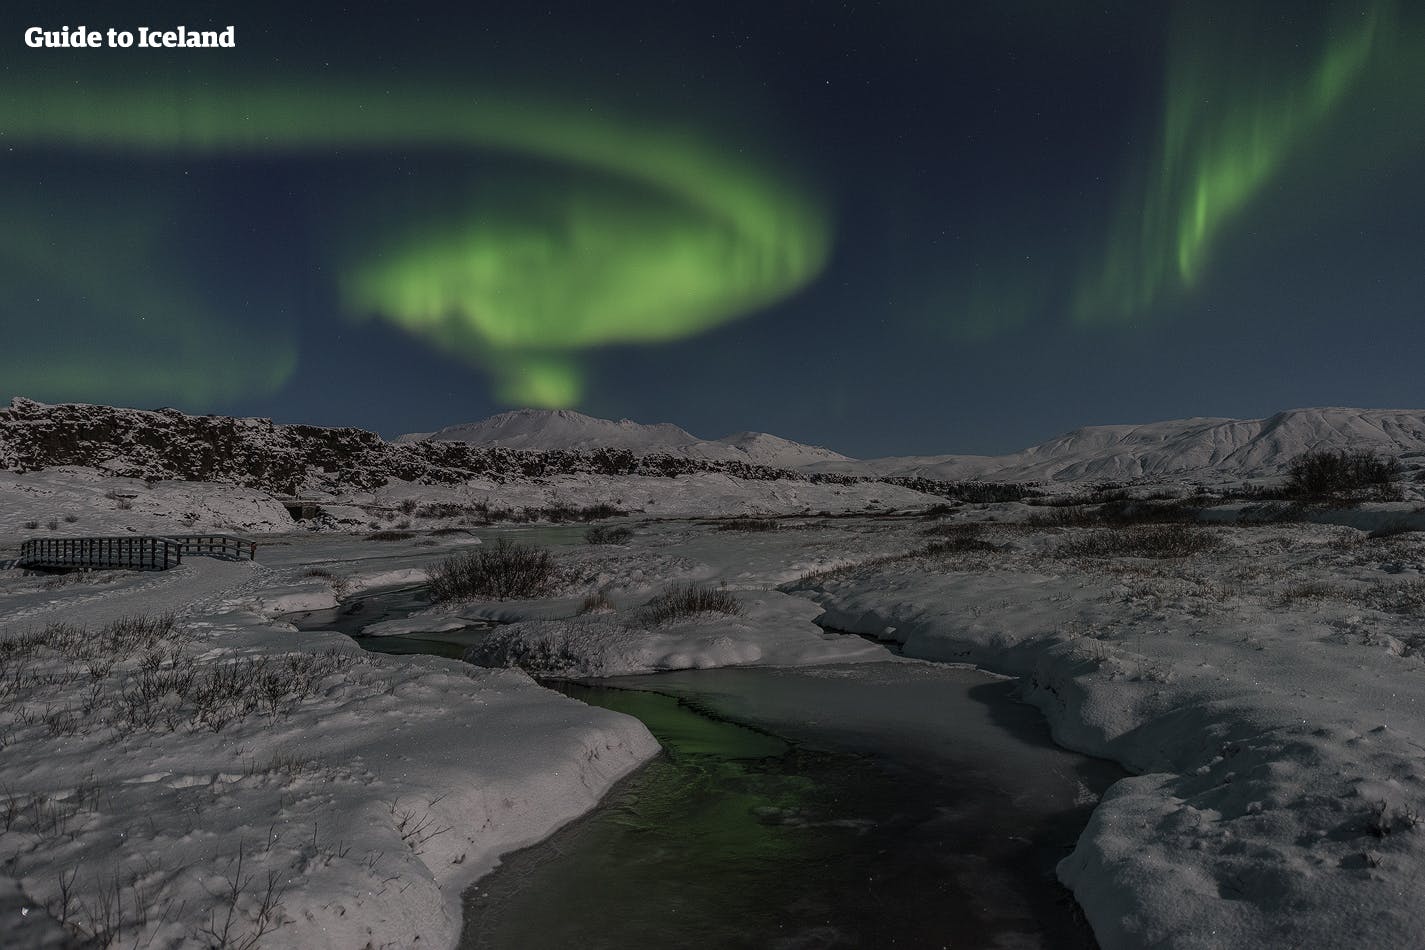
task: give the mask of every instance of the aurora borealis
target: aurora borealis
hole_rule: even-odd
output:
[[[1077,315],[1086,321],[1141,318],[1165,293],[1190,288],[1203,277],[1213,243],[1292,160],[1310,152],[1313,136],[1327,132],[1333,114],[1347,107],[1351,93],[1402,52],[1392,3],[1366,4],[1325,31],[1303,66],[1273,61],[1273,50],[1258,41],[1272,29],[1271,21],[1250,8],[1213,19],[1185,9],[1171,39],[1159,145],[1151,157],[1146,187],[1130,189],[1102,260],[1102,273],[1078,296]],[[1425,48],[1410,45],[1403,51],[1419,56]]]
[[[1008,450],[1074,425],[1190,415],[1259,415],[1298,404],[1425,404],[1404,354],[1421,339],[1425,134],[1425,16],[1390,0],[1280,6],[1198,1],[1094,7],[1013,0],[959,5],[851,4],[839,12],[749,3],[465,10],[428,5],[400,14],[259,3],[240,11],[155,3],[138,19],[154,28],[237,28],[234,50],[31,50],[21,40],[28,26],[133,27],[109,6],[56,16],[45,4],[17,4],[0,15],[11,44],[1,94],[0,253],[0,388],[40,399],[158,405],[406,431],[473,419],[508,406],[576,407],[597,414],[679,423],[709,435],[756,428],[857,453]]]
[[[744,315],[797,290],[820,271],[828,245],[822,213],[797,187],[734,155],[725,155],[693,138],[615,118],[477,95],[297,82],[185,88],[177,84],[122,88],[37,86],[15,90],[0,121],[12,142],[90,152],[216,156],[299,153],[343,146],[493,149],[553,160],[614,179],[581,180],[562,169],[507,211],[475,200],[449,225],[421,222],[400,238],[381,233],[387,223],[373,216],[370,253],[339,262],[341,299],[351,313],[382,316],[432,343],[478,362],[493,376],[498,394],[512,404],[560,408],[578,403],[582,388],[569,354],[598,344],[672,340]]]

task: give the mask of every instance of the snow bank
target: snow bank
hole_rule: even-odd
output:
[[[1219,547],[1192,559],[1058,558],[1050,552],[1066,533],[1002,529],[1000,551],[958,557],[902,560],[810,580],[794,588],[824,605],[827,625],[898,640],[910,656],[967,662],[1021,678],[1024,698],[1044,710],[1057,741],[1072,749],[1115,759],[1139,774],[1114,786],[1058,874],[1073,889],[1105,949],[1136,947],[1408,947],[1425,928],[1425,905],[1416,898],[1425,882],[1425,769],[1420,758],[1425,727],[1425,633],[1418,620],[1425,601],[1425,540],[1411,534],[1372,542],[1346,529],[1304,526],[1218,530]]]
[[[700,613],[681,621],[659,625],[647,622],[636,608],[566,619],[523,621],[496,628],[469,654],[471,661],[490,666],[512,666],[553,675],[587,677],[746,665],[802,666],[848,662],[883,661],[891,657],[884,647],[856,637],[827,633],[811,621],[822,609],[803,599],[770,591],[736,594],[741,614]]]

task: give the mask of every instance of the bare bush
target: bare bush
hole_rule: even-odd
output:
[[[1399,478],[1401,473],[1400,462],[1393,458],[1382,458],[1368,452],[1347,452],[1313,451],[1299,456],[1290,463],[1286,488],[1291,496],[1303,499],[1315,498],[1353,492],[1385,486]]]
[[[526,599],[546,595],[554,589],[556,581],[556,563],[548,550],[537,546],[526,547],[502,538],[494,545],[456,554],[428,570],[433,599],[440,601],[479,599]]]
[[[460,527],[442,527],[429,530],[427,534],[432,537],[444,537],[456,535],[464,535],[468,536],[474,534],[469,529]]]
[[[741,613],[741,605],[731,593],[722,588],[711,588],[691,583],[671,585],[650,600],[642,609],[643,618],[650,624],[658,624],[703,613],[716,613],[734,615]]]
[[[632,530],[626,527],[595,526],[588,529],[584,536],[587,543],[592,545],[611,544],[615,545],[627,543],[633,536]]]
[[[125,617],[97,630],[64,623],[0,639],[0,708],[20,727],[43,727],[52,736],[72,736],[94,727],[111,728],[122,734],[140,730],[177,730],[182,727],[215,732],[258,711],[273,716],[287,711],[291,705],[312,695],[328,676],[365,659],[360,655],[335,652],[242,658],[226,662],[206,662],[185,650],[193,635],[176,627],[171,614],[153,617]],[[55,687],[78,683],[87,684],[76,705],[54,702]]]
[[[452,830],[453,826],[440,826],[430,810],[442,799],[437,798],[429,801],[427,808],[401,807],[398,798],[387,803],[393,825],[403,841],[416,856],[422,854],[429,841]]]
[[[920,554],[933,556],[962,554],[997,551],[996,546],[983,538],[984,525],[979,523],[939,524],[925,530],[922,534],[936,538],[921,549]]]
[[[775,520],[768,518],[738,518],[720,522],[717,530],[728,531],[762,532],[777,530],[780,524]]]
[[[280,928],[285,921],[281,911],[281,902],[288,886],[279,870],[268,868],[262,880],[253,872],[244,870],[245,861],[244,846],[240,841],[236,861],[229,863],[229,870],[219,888],[210,892],[218,904],[210,912],[208,922],[197,934],[205,946],[220,950],[257,950],[264,936]]]
[[[1051,507],[1047,510],[1033,513],[1028,520],[1029,524],[1041,527],[1086,527],[1090,526],[1121,527],[1146,524],[1179,524],[1194,522],[1201,507],[1200,500],[1173,499],[1168,501],[1124,498],[1106,500],[1096,505],[1080,504]]]
[[[970,503],[986,504],[1019,501],[1039,495],[1039,490],[1029,484],[967,481],[949,483],[947,494],[954,498]],[[892,478],[886,480],[892,483],[897,483],[897,479]]]
[[[610,518],[626,516],[628,512],[613,505],[602,502],[576,509],[572,520],[585,521],[600,520]]]

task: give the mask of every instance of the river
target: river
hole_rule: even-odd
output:
[[[596,948],[1094,947],[1094,938],[1052,870],[1072,847],[1101,791],[1124,774],[1117,766],[1058,748],[1038,711],[1015,700],[1013,682],[971,669],[900,659],[883,662],[794,669],[728,668],[548,685],[582,701],[637,716],[663,744],[665,753],[619,784],[596,809],[535,846],[511,854],[467,892],[462,948]],[[418,609],[420,591],[382,593],[300,621],[303,627],[356,628]],[[472,628],[420,640],[404,637],[359,638],[364,646],[387,652],[458,653],[483,634]]]

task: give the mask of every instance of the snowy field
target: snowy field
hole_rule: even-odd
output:
[[[55,917],[128,947],[261,936],[261,946],[452,946],[459,924],[459,893],[506,850],[537,839],[594,804],[611,783],[657,751],[640,723],[541,690],[524,672],[593,676],[749,664],[798,665],[889,659],[884,646],[821,627],[897,642],[909,657],[965,663],[1017,678],[1065,747],[1118,760],[1136,775],[1112,787],[1060,872],[1105,947],[1410,947],[1424,930],[1425,778],[1425,521],[1417,500],[1311,514],[1312,522],[1236,523],[1246,506],[1218,508],[1214,524],[1099,522],[1093,510],[970,504],[938,517],[782,517],[771,530],[734,530],[694,520],[622,519],[633,535],[618,544],[583,544],[582,527],[500,527],[431,536],[422,522],[391,542],[322,532],[265,536],[255,565],[195,560],[162,575],[93,575],[71,582],[0,572],[0,744],[0,913],[25,946],[60,945]],[[502,621],[478,652],[488,670],[446,660],[365,655],[344,635],[297,633],[276,615],[330,605],[362,589],[418,581],[427,565],[503,536],[552,545],[559,589],[536,600],[446,605],[370,632],[389,636],[447,629],[460,617]],[[722,593],[733,611],[652,621],[644,605],[674,581]],[[81,492],[84,473],[66,473],[30,493],[50,506],[58,490]],[[172,613],[171,629],[112,628],[120,617]],[[115,509],[99,489],[88,497],[107,520],[140,511]],[[101,515],[76,503],[77,527]],[[83,638],[51,624],[84,625]],[[162,677],[192,675],[181,690]]]
[[[340,565],[348,588],[410,578],[431,555],[429,547],[383,556],[368,544],[298,537],[263,548],[258,564],[188,559],[182,567],[152,576],[103,571],[60,587],[54,579],[0,574],[0,746],[0,929],[5,947],[66,946],[56,921],[109,946],[451,947],[460,929],[462,889],[492,867],[499,853],[534,842],[593,805],[612,783],[657,751],[657,744],[638,721],[564,699],[515,670],[485,670],[435,657],[392,658],[365,653],[343,635],[302,633],[271,619],[277,612],[334,603],[330,580],[302,577],[304,562]],[[174,613],[172,629],[131,633],[110,626],[126,617],[158,617]]]

